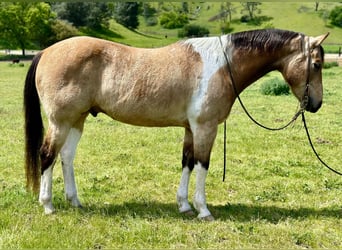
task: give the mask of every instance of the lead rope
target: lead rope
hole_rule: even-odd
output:
[[[303,114],[306,104],[306,100],[304,100],[299,111],[298,111],[288,123],[280,127],[276,128],[274,128],[268,127],[255,120],[250,114],[244,105],[241,99],[237,90],[236,86],[231,70],[227,54],[226,54],[222,43],[221,38],[219,35],[219,40],[222,50],[224,56],[226,61],[228,71],[235,94],[240,104],[244,111],[247,115],[254,123],[263,128],[267,130],[273,131],[277,131],[285,129],[295,121],[302,112]],[[224,122],[224,161],[223,178],[223,182],[225,181],[226,165],[226,119]],[[308,84],[307,86],[307,91],[308,89]]]
[[[278,131],[286,128],[297,119],[300,114],[302,115],[302,119],[308,140],[311,147],[315,155],[320,162],[328,169],[338,175],[342,176],[342,173],[332,168],[327,164],[323,161],[317,152],[312,142],[307,126],[304,113],[305,113],[305,108],[308,104],[309,98],[309,84],[310,70],[311,62],[310,49],[309,47],[308,62],[308,67],[307,65],[308,71],[307,76],[306,87],[304,97],[301,103],[299,111],[294,115],[290,122],[281,127],[277,128],[271,128],[263,125],[255,120],[249,113],[243,104],[241,99],[238,94],[234,80],[232,76],[231,70],[228,58],[226,54],[222,44],[221,38],[222,37],[218,36],[220,43],[227,65],[229,76],[230,76],[234,91],[240,104],[247,115],[254,123],[263,128],[269,130],[274,131]],[[224,161],[223,178],[223,182],[225,181],[226,165],[226,119],[224,122]]]
[[[331,171],[338,175],[342,176],[342,173],[332,168],[327,164],[323,161],[317,152],[312,142],[307,126],[304,113],[303,111],[302,115],[302,119],[306,133],[309,143],[314,153],[319,161],[327,168]]]

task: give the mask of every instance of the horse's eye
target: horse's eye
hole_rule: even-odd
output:
[[[315,70],[319,70],[321,67],[321,63],[313,63],[313,65]]]

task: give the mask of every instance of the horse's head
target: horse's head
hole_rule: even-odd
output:
[[[323,97],[322,76],[322,69],[324,58],[324,52],[321,44],[329,34],[330,33],[316,37],[311,37],[303,36],[300,43],[302,44],[301,49],[297,49],[295,54],[286,60],[286,64],[282,72],[283,76],[289,84],[292,91],[305,109],[310,112],[317,112],[321,106]]]

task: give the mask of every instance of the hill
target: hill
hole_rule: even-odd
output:
[[[230,26],[232,32],[237,32],[247,30],[264,28],[268,27],[298,31],[313,36],[325,33],[330,31],[330,35],[326,41],[325,46],[327,50],[336,52],[342,43],[342,29],[329,25],[327,17],[331,9],[337,5],[341,5],[341,3],[331,2],[323,2],[319,3],[318,11],[315,11],[315,2],[291,2],[287,3],[271,2],[263,2],[259,7],[260,13],[256,14],[266,20],[258,25],[254,25],[240,22],[242,8],[241,4],[233,1],[232,6],[233,10]],[[152,47],[163,46],[178,40],[178,29],[163,29],[160,25],[152,26],[147,26],[142,16],[140,19],[140,25],[136,32],[127,29],[113,21],[110,23],[110,32],[84,32],[84,34],[95,35],[107,39],[139,47]],[[210,30],[210,37],[221,34],[220,25],[220,21],[209,22],[208,20],[219,13],[221,4],[220,2],[194,2],[189,4],[191,23],[203,26]],[[181,3],[163,3],[171,5],[168,8],[173,8],[181,5]]]

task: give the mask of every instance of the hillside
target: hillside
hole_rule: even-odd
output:
[[[263,22],[258,26],[240,22],[242,6],[237,1],[232,4],[234,11],[232,17],[232,21],[230,25],[232,32],[269,27],[292,30],[304,33],[313,36],[325,33],[330,31],[330,35],[326,41],[325,46],[333,50],[337,51],[342,42],[342,29],[329,25],[328,21],[323,19],[322,16],[327,16],[331,9],[335,6],[342,3],[330,2],[323,2],[319,4],[318,11],[315,11],[315,2],[294,2],[290,3],[268,2],[264,2],[258,8],[262,11],[256,16],[264,16],[267,21]],[[162,46],[173,42],[179,40],[177,36],[179,30],[175,29],[172,30],[164,29],[159,25],[153,26],[147,26],[142,16],[140,19],[140,26],[136,32],[127,29],[118,24],[113,21],[110,26],[110,32],[104,34],[98,33],[97,35],[107,39],[139,47],[151,47]],[[191,15],[191,23],[200,25],[209,29],[212,36],[221,34],[220,27],[220,21],[210,22],[207,20],[219,13],[221,2],[203,2],[201,3],[189,3],[189,7],[191,14],[199,10],[196,15]],[[167,3],[171,6],[179,5],[182,3]],[[337,44],[332,47],[331,44]]]

